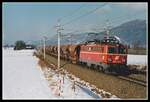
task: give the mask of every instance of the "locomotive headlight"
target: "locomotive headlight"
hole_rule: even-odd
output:
[[[102,56],[103,61],[104,60],[104,56]]]
[[[119,56],[117,56],[116,55],[115,60],[118,60],[119,58]]]

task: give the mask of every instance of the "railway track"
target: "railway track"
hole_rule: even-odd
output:
[[[135,79],[137,78],[134,78],[126,76],[127,77],[121,76],[116,76],[119,78],[123,80],[125,80],[136,84],[141,85],[145,87],[147,86],[146,81]]]

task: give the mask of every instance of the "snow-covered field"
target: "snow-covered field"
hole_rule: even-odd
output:
[[[52,97],[52,95],[41,73],[38,68],[37,63],[37,61],[39,60],[32,56],[33,50],[28,50],[14,51],[11,49],[5,49],[7,50],[3,50],[3,99],[39,99],[43,98],[44,99],[48,99]]]
[[[71,82],[68,81],[70,80],[65,80],[65,84],[64,85],[65,87],[63,91],[64,91],[64,95],[60,97],[59,95],[59,97],[53,92],[56,92],[52,90],[52,86],[50,87],[49,88],[48,83],[45,79],[43,74],[40,69],[40,66],[36,63],[38,63],[38,59],[34,56],[32,56],[33,54],[33,50],[25,50],[15,51],[12,49],[3,49],[3,99],[49,99],[68,98],[74,99],[78,98],[82,99],[84,98],[93,99],[93,97],[86,93],[82,90],[80,88],[76,88],[76,90],[74,93],[73,90],[69,87],[71,86]],[[55,77],[52,81],[56,81],[57,81]],[[52,82],[51,82],[51,84],[55,84]]]
[[[127,64],[138,64],[139,66],[139,64],[143,65],[147,65],[148,58],[147,55],[128,55],[127,58]]]

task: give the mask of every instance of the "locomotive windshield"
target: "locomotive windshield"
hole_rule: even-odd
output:
[[[118,48],[120,47],[109,47],[108,49],[108,53],[119,54],[126,54],[126,49],[122,47]]]
[[[119,54],[125,54],[126,53],[126,49],[121,47],[120,49],[119,47]]]
[[[114,47],[109,47],[108,49],[108,53],[117,53],[117,49]]]

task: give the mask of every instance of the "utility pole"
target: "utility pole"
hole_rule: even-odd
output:
[[[57,28],[57,35],[58,35],[58,47],[57,48],[58,48],[58,67],[57,67],[59,69],[60,68],[60,36],[61,36],[61,30],[63,30],[63,28],[62,29],[60,24],[60,20],[58,20],[58,23],[56,27]],[[60,85],[59,85],[59,92],[61,92],[62,89],[61,87],[61,83],[62,82],[61,79],[59,79]],[[60,77],[58,76],[58,77]],[[61,94],[59,93],[59,94]],[[58,74],[59,75],[59,74]],[[62,91],[63,92],[63,91]]]
[[[40,38],[40,42],[39,51],[42,51],[42,40]]]
[[[106,32],[105,35],[106,40],[107,38],[106,42],[109,42],[109,39],[108,41],[110,34],[110,28],[111,28],[109,20],[106,20],[106,28],[105,26],[104,31]]]
[[[58,25],[56,26],[57,28],[58,41],[58,68],[60,68],[60,42],[61,30],[63,30],[63,28],[61,28],[61,26],[59,22],[60,22],[58,19]]]
[[[43,42],[44,40],[44,49],[43,47],[44,50],[44,54],[43,52],[44,56],[44,61],[45,59],[45,48],[46,36],[42,37],[44,38]]]

